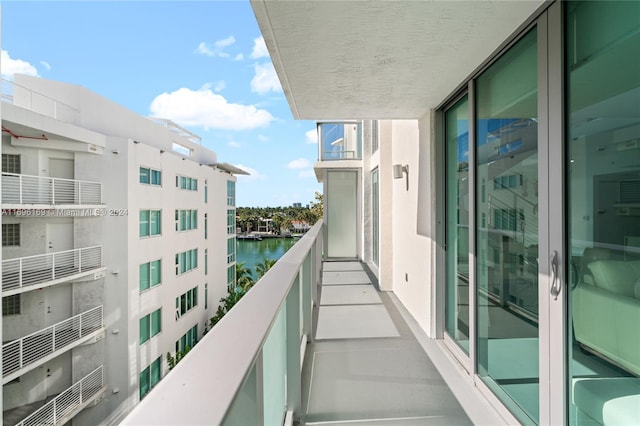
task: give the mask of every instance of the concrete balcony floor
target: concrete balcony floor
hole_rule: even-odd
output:
[[[468,425],[473,423],[433,363],[402,314],[393,294],[377,291],[359,262],[325,262],[323,266],[323,280],[320,292],[320,302],[314,313],[317,317],[314,341],[308,345],[303,369],[302,422],[308,425],[318,424],[335,425]],[[501,423],[501,419],[489,411],[481,422]]]

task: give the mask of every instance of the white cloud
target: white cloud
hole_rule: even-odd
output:
[[[306,132],[305,133],[306,143],[309,144],[317,144],[318,142],[318,136],[317,129],[313,129]]]
[[[258,140],[261,142],[265,143],[269,141],[269,137],[266,136],[262,134],[259,134],[258,136]]]
[[[48,62],[44,61],[40,61],[40,63],[47,71],[51,70],[51,66]]]
[[[216,84],[214,88],[215,93],[216,92],[219,92],[225,89],[226,87],[226,82],[223,80],[219,80]]]
[[[247,180],[245,181],[263,180],[267,179],[267,176],[250,167],[246,166],[242,164],[235,164],[235,167],[237,167],[249,173],[249,175],[238,175],[238,179]]]
[[[309,167],[310,165],[310,161],[305,158],[300,158],[291,161],[288,163],[287,168],[292,169],[304,169]]]
[[[1,68],[0,72],[3,77],[11,78],[15,74],[24,74],[32,76],[38,76],[37,69],[33,65],[26,61],[18,59],[11,58],[9,54],[6,50],[2,50],[1,53],[0,60]]]
[[[206,130],[211,129],[239,130],[252,129],[266,126],[275,119],[267,110],[257,108],[253,105],[245,105],[228,102],[222,95],[212,92],[206,84],[200,89],[195,91],[187,88],[181,88],[173,92],[160,94],[151,102],[150,111],[152,116],[170,119],[181,125],[188,126],[200,126]]]
[[[269,92],[281,92],[282,88],[272,63],[268,63],[264,64],[254,64],[255,75],[251,81],[251,90],[259,94],[265,94]]]
[[[308,178],[315,177],[315,173],[313,169],[309,169],[299,172],[298,177],[303,178]]]
[[[268,49],[267,48],[263,36],[261,36],[254,39],[254,44],[252,52],[249,56],[253,59],[257,59],[265,57],[269,57]]]
[[[240,148],[241,146],[241,144],[239,142],[231,140],[226,144],[230,147],[235,148]]]
[[[211,57],[229,58],[231,54],[225,52],[225,48],[229,47],[235,44],[236,40],[234,36],[229,36],[227,38],[215,41],[212,46],[207,45],[204,41],[199,43],[198,47],[196,49],[196,53]],[[242,60],[244,57],[241,53],[234,56],[233,60]]]

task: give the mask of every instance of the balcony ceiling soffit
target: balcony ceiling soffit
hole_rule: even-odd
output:
[[[413,119],[422,117],[429,109],[437,106],[540,6],[545,1],[383,1],[375,2],[353,1],[274,1],[252,0],[252,5],[271,57],[295,118],[317,120],[382,118]]]

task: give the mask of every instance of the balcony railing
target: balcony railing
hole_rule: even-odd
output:
[[[2,289],[3,293],[10,291],[16,293],[29,287],[47,285],[53,282],[60,282],[76,275],[93,271],[102,267],[102,245],[83,248],[5,260],[2,263]]]
[[[21,421],[15,426],[32,426],[49,425],[53,426],[64,423],[74,416],[89,403],[98,398],[100,394],[104,389],[104,380],[103,367],[100,366],[40,408]]]
[[[342,160],[358,160],[362,158],[362,124],[359,122],[342,122],[338,123],[326,122],[324,123],[318,123],[319,150],[320,149],[319,157],[321,161]]]
[[[241,300],[138,405],[123,421],[122,425],[156,424],[282,424],[301,409],[301,367],[308,337],[312,330],[312,305],[317,299],[317,287],[321,266],[323,225],[320,221],[276,263]]]
[[[79,110],[71,106],[31,89],[6,79],[1,80],[2,85],[1,98],[3,102],[12,103],[17,106],[28,109],[53,118],[73,124],[79,124],[80,114]]]
[[[7,173],[2,173],[2,204],[68,205],[95,205],[102,204],[102,184],[98,182],[82,181],[78,180],[46,177]]]
[[[103,306],[101,305],[41,330],[5,344],[2,347],[3,383],[7,381],[9,376],[24,368],[39,365],[38,361],[42,361],[45,357],[58,353],[71,347],[74,343],[79,344],[85,339],[103,327]]]

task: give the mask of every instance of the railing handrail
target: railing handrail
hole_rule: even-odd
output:
[[[2,260],[3,266],[7,262],[14,261],[22,259],[23,260],[28,260],[37,258],[41,258],[49,256],[58,255],[65,253],[78,252],[86,251],[98,248],[102,248],[102,245],[95,245],[97,246],[92,246],[72,249],[60,251],[41,254],[22,257],[6,259]]]
[[[43,97],[51,101],[55,104],[61,105],[79,114],[80,113],[79,109],[72,106],[68,104],[58,100],[52,97],[27,87],[5,78],[1,78],[3,85],[2,94],[2,98],[7,100],[11,100],[15,104],[14,94],[10,93],[5,93],[4,88],[9,86],[13,92],[13,87],[18,87],[30,93],[33,93]]]
[[[190,410],[190,423],[222,424],[237,396],[261,353],[264,344],[299,273],[306,258],[312,253],[316,242],[322,234],[323,222],[319,221],[292,247],[275,264],[229,312],[203,338],[173,370],[157,384],[155,389],[142,400],[124,420],[122,425],[152,424],[174,424],[182,419],[175,407],[201,407],[202,410]],[[216,384],[205,390],[197,387],[196,382]],[[194,392],[184,392],[184,386],[189,386]],[[167,399],[173,402],[167,406]]]
[[[3,353],[5,347],[10,345],[15,344],[15,342],[23,341],[28,338],[34,336],[41,334],[45,332],[50,329],[55,329],[56,327],[68,322],[72,321],[77,318],[79,319],[83,316],[87,316],[96,312],[102,312],[103,304],[98,306],[90,309],[81,313],[65,319],[59,322],[29,334],[22,337],[3,344]],[[99,325],[102,326],[104,321],[103,316],[104,315],[100,315],[100,320]]]
[[[78,402],[74,408],[79,406],[84,403],[83,396],[82,387],[85,382],[89,380],[94,380],[94,376],[99,376],[100,389],[104,386],[104,381],[103,366],[101,365],[86,375],[81,379],[62,392],[57,396],[18,423],[16,426],[22,426],[29,423],[29,420],[37,416],[42,412],[49,410],[49,407],[53,406],[53,415],[55,420],[57,416],[56,403],[60,398],[65,397],[67,392],[79,386],[80,390],[78,394]],[[38,425],[45,422],[39,421]],[[54,420],[54,425],[58,422]],[[95,393],[91,395],[92,397]]]
[[[101,182],[97,181],[91,181],[74,179],[62,178],[43,176],[33,175],[19,174],[4,172],[2,172],[2,176],[26,177],[31,178],[35,178],[45,180],[63,181],[72,182],[84,183],[93,184],[97,184],[101,185]]]

